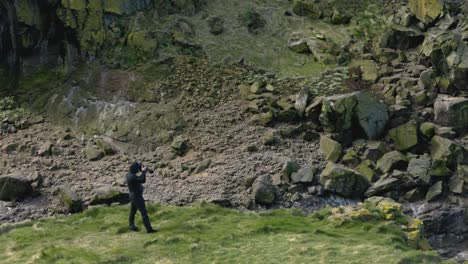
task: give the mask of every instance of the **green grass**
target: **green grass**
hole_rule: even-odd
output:
[[[401,231],[385,222],[351,222],[338,227],[311,215],[305,215],[295,210],[277,210],[258,213],[252,212],[244,213],[208,204],[203,204],[190,207],[174,207],[154,205],[149,206],[150,218],[160,232],[148,235],[142,231],[135,233],[127,230],[127,206],[93,208],[81,214],[31,222],[13,228],[6,226],[0,229],[0,263],[426,263],[435,263],[440,261],[435,252],[414,250],[406,245]]]

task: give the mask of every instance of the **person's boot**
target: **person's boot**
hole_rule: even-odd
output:
[[[154,228],[147,230],[147,232],[148,234],[153,233],[155,233],[159,231],[156,229],[152,229]]]
[[[135,232],[139,231],[139,228],[135,226],[129,226],[129,228],[130,230]]]

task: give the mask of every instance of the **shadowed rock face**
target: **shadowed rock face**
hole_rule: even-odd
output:
[[[31,184],[25,179],[20,177],[12,176],[0,176],[0,200],[9,201],[13,201],[24,198],[28,196],[32,195],[33,190]]]

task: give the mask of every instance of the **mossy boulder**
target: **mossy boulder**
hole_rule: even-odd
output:
[[[368,196],[368,197],[377,195],[382,194],[386,192],[394,190],[400,183],[399,179],[392,177],[382,177],[374,183],[372,185],[366,192],[366,196]]]
[[[389,118],[386,106],[378,101],[366,92],[356,92],[346,94],[327,97],[323,99],[319,120],[325,132],[342,133],[346,134],[349,133],[358,134],[358,136],[364,136],[370,139],[375,139],[379,137],[383,131],[387,123]],[[361,131],[360,133],[356,131]]]
[[[26,178],[17,176],[0,176],[0,200],[7,201],[13,201],[17,200],[22,199],[33,194],[33,189],[30,183]]]
[[[180,135],[176,137],[175,137],[171,145],[172,150],[178,155],[181,156],[185,154],[188,151],[189,145],[188,141],[184,136]]]
[[[68,212],[73,213],[77,213],[82,211],[84,207],[82,199],[75,193],[71,191],[63,189],[59,191],[59,198],[62,205]]]
[[[313,0],[294,0],[292,9],[295,14],[299,16],[306,16],[313,19],[317,19],[320,18],[321,14],[319,7],[315,4]]]
[[[408,165],[407,172],[415,178],[419,180],[423,183],[428,184],[430,180],[431,160],[431,159],[428,155],[424,155],[417,158],[414,158],[410,160]]]
[[[411,11],[416,17],[418,19],[422,22],[426,24],[430,23],[436,19],[442,14],[444,7],[444,1],[440,0],[408,0],[408,4]]]
[[[330,19],[330,21],[331,23],[336,25],[341,24],[348,24],[352,18],[350,14],[338,10],[334,10]]]
[[[362,74],[362,79],[373,83],[379,78],[379,75],[378,66],[376,62],[372,60],[354,60],[350,63],[349,67],[352,68],[358,68],[361,70]]]
[[[402,151],[406,150],[417,145],[418,143],[418,126],[414,122],[410,122],[392,129],[389,132],[390,137],[393,141],[394,142],[394,146],[397,150]]]
[[[124,193],[118,190],[110,188],[105,187],[103,188],[97,189],[94,194],[91,198],[90,201],[90,205],[97,205],[101,204],[110,205],[114,203],[126,204],[130,202],[129,195],[128,193]]]
[[[432,138],[431,143],[431,154],[433,162],[439,160],[445,163],[449,169],[455,169],[458,164],[468,164],[467,150],[462,146],[449,139],[444,138],[436,135]]]
[[[394,151],[386,153],[382,158],[380,158],[377,162],[377,168],[384,173],[387,173],[392,171],[396,169],[402,170],[406,170],[408,164],[408,160],[407,157],[400,152],[396,150]]]
[[[326,167],[322,172],[320,178],[320,183],[324,186],[326,190],[336,193],[345,197],[360,197],[363,195],[370,185],[367,177],[355,171],[344,166],[329,162]]]
[[[84,150],[84,151],[86,158],[90,161],[96,161],[102,159],[105,155],[104,151],[99,148],[95,145],[88,145]]]
[[[343,150],[341,144],[328,137],[324,136],[321,136],[320,141],[320,150],[323,155],[324,155],[326,160],[328,161],[337,162],[340,158],[342,154]]]
[[[256,179],[253,184],[252,188],[253,198],[256,204],[268,206],[272,204],[274,202],[275,196],[276,191],[274,186],[273,186],[269,177],[267,176],[261,176]]]
[[[437,127],[438,126],[433,123],[429,122],[425,122],[421,124],[419,130],[422,135],[428,139],[431,139],[434,135]]]

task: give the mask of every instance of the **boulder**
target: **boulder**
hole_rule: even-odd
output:
[[[374,178],[375,174],[373,169],[374,167],[374,166],[371,161],[367,160],[363,160],[356,168],[357,171],[363,175],[366,176],[370,183]]]
[[[407,192],[404,196],[404,199],[410,202],[415,202],[423,198],[421,194],[421,191],[417,188],[416,188],[412,190]]]
[[[383,142],[379,141],[368,141],[366,145],[366,149],[364,152],[363,156],[364,158],[373,162],[376,163],[378,159],[380,159],[387,151],[387,150]]]
[[[315,19],[319,18],[321,15],[321,13],[317,5],[311,0],[294,0],[293,3],[293,7],[292,9],[295,14],[299,16],[306,16],[310,18]]]
[[[272,204],[275,198],[275,194],[276,192],[275,188],[272,184],[268,176],[261,176],[256,179],[253,184],[252,189],[253,198],[256,204],[262,205],[266,205],[267,206]]]
[[[452,97],[445,95],[439,95],[436,100],[434,104],[435,123],[439,125],[453,127],[457,130],[461,132],[468,132],[468,98],[460,97]]]
[[[464,185],[464,179],[460,177],[452,177],[449,182],[449,190],[454,193],[458,194],[462,194],[463,193]]]
[[[436,19],[442,14],[444,7],[444,1],[440,0],[409,0],[408,5],[411,11],[416,17],[419,20],[425,24],[429,24]]]
[[[343,157],[342,159],[342,163],[347,166],[352,167],[353,167],[357,166],[360,162],[361,160],[357,153],[352,149],[349,149]]]
[[[180,135],[175,138],[174,139],[171,145],[172,150],[178,155],[181,156],[185,154],[188,150],[189,147],[188,140],[184,137]]]
[[[21,199],[26,197],[32,195],[33,189],[29,181],[23,177],[13,176],[0,176],[0,200],[7,201],[13,201]]]
[[[303,33],[299,32],[295,32],[293,33],[292,33],[289,39],[288,44],[289,49],[297,53],[309,53],[310,51],[308,44],[308,41],[306,37]]]
[[[116,153],[117,153],[117,149],[114,144],[104,139],[97,139],[96,142],[97,147],[105,154],[103,155],[112,155]]]
[[[428,191],[426,195],[426,201],[432,201],[439,197],[442,194],[443,190],[443,183],[442,181],[438,181],[438,182],[431,186]]]
[[[90,201],[90,205],[96,205],[103,204],[110,205],[114,203],[126,204],[130,202],[129,195],[128,193],[124,193],[118,190],[113,189],[105,187],[103,188],[97,189],[94,194],[91,198]]]
[[[453,170],[455,169],[457,164],[468,164],[467,159],[468,159],[467,150],[462,146],[449,139],[443,138],[437,135],[432,138],[431,143],[431,154],[433,162],[437,160],[442,161],[446,163],[447,167]]]
[[[381,158],[377,161],[377,168],[384,173],[387,173],[392,171],[396,169],[400,170],[404,170],[406,169],[408,164],[408,160],[405,155],[404,155],[400,152],[396,150],[391,152],[387,153]]]
[[[372,184],[372,185],[366,192],[366,196],[368,197],[378,195],[395,189],[399,184],[399,179],[392,177],[383,177],[379,179],[379,180]]]
[[[325,132],[349,133],[360,129],[362,131],[363,135],[370,139],[375,139],[379,137],[383,131],[387,123],[389,118],[386,106],[375,99],[365,92],[356,92],[346,94],[327,97],[323,99],[321,113],[319,119]]]
[[[372,60],[354,60],[350,63],[349,67],[352,68],[358,68],[361,70],[362,74],[362,79],[373,83],[379,78],[378,66],[376,62]]]
[[[299,171],[300,167],[300,166],[297,162],[292,160],[287,160],[283,165],[283,167],[281,171],[281,180],[284,184],[284,182],[289,183],[290,180],[293,173]]]
[[[276,136],[276,132],[272,130],[265,132],[262,137],[262,141],[263,145],[272,146],[270,145],[275,145],[278,141],[278,137]]]
[[[77,213],[82,211],[84,207],[82,199],[75,193],[71,191],[65,190],[63,190],[63,189],[59,191],[59,197],[61,205],[70,213]]]
[[[419,179],[422,183],[428,184],[430,180],[430,178],[431,160],[429,156],[425,155],[418,158],[414,158],[410,160],[408,165],[407,172],[415,178]]]
[[[102,159],[104,156],[105,155],[103,151],[96,146],[94,145],[88,145],[84,150],[86,157],[89,161],[96,161]]]
[[[320,150],[323,155],[324,155],[326,160],[328,161],[337,162],[340,158],[342,154],[343,149],[340,143],[337,142],[325,136],[321,136],[320,143]]]
[[[329,162],[326,167],[322,172],[320,178],[320,182],[325,188],[325,189],[336,193],[344,197],[361,197],[365,192],[368,188],[370,184],[367,178],[359,173],[344,166]]]
[[[293,183],[311,183],[313,182],[318,170],[316,167],[306,165],[298,171],[293,173],[292,172],[291,178]]]
[[[395,149],[402,151],[406,150],[418,144],[418,129],[417,125],[413,122],[410,122],[392,129],[389,132],[390,138],[393,140]]]
[[[421,124],[419,130],[422,135],[428,139],[431,139],[434,135],[437,127],[438,126],[433,123],[427,122],[425,122]]]

